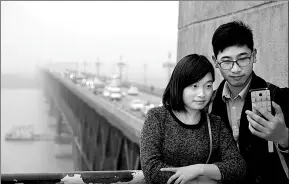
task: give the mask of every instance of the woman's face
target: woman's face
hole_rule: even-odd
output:
[[[185,105],[185,109],[189,110],[187,111],[196,110],[200,110],[204,108],[207,105],[211,98],[213,91],[213,81],[212,74],[210,73],[208,73],[199,81],[188,86],[183,90],[183,100]]]

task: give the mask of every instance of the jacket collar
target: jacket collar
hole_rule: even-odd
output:
[[[228,82],[226,81],[223,88],[222,94],[222,98],[225,103],[225,101],[226,99],[231,98],[232,94],[229,88]],[[244,100],[248,92],[250,84],[251,84],[252,77],[250,77],[249,81],[246,85],[239,93],[235,98],[239,97],[243,100]]]
[[[252,78],[250,83],[249,90],[259,88],[266,88],[267,86],[267,84],[265,80],[256,75],[254,71],[252,71]],[[223,80],[220,84],[216,91],[217,93],[216,95],[220,94],[221,96],[222,94],[226,80]],[[246,97],[247,98],[249,95],[246,96]]]
[[[264,88],[268,87],[267,86],[267,82],[263,79],[255,74],[254,70],[252,73],[252,79],[251,84],[249,89]]]

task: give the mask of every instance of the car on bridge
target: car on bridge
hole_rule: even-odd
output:
[[[110,95],[110,91],[106,88],[105,87],[102,93],[103,96],[105,97],[109,97]]]
[[[115,87],[109,87],[110,97],[111,100],[121,100],[122,94],[121,93],[121,89],[119,87],[113,86]]]
[[[146,104],[148,103],[144,100],[138,99],[133,99],[129,104],[129,108],[134,111],[141,111],[141,109],[143,109],[145,105]]]
[[[129,95],[138,95],[139,93],[139,92],[137,87],[131,86],[127,92]]]
[[[86,87],[90,90],[93,90],[94,86],[93,81],[92,79],[88,78],[85,82]]]
[[[80,84],[83,79],[85,78],[82,74],[78,73],[71,73],[70,76],[69,76],[72,81],[76,84]]]
[[[94,78],[90,78],[86,81],[86,85],[90,91],[91,90],[94,94],[98,94],[102,93],[104,86],[105,86],[104,83],[97,78],[96,77]]]

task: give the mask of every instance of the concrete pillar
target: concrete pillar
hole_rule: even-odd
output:
[[[242,20],[252,28],[254,37],[254,43],[257,50],[257,63],[254,64],[254,71],[260,76],[268,81],[273,83],[281,87],[288,87],[289,83],[288,74],[288,1],[211,1],[179,1],[178,50],[177,59],[179,60],[186,55],[192,53],[196,53],[206,55],[210,61],[213,53],[211,42],[213,33],[219,25],[234,20]],[[222,78],[218,71],[216,73],[216,85],[218,85]]]

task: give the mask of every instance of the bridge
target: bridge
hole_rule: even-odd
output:
[[[30,180],[25,179],[26,174],[6,175],[2,175],[2,182],[14,182],[37,180],[53,179],[62,181],[65,177],[69,180],[77,180],[78,177],[83,178],[98,178],[93,182],[106,181],[114,182],[123,181],[135,183],[143,182],[143,177],[140,164],[139,143],[140,134],[144,119],[144,117],[137,113],[129,110],[128,103],[132,97],[128,96],[117,102],[109,100],[102,95],[97,95],[93,93],[85,86],[76,85],[69,77],[63,75],[63,72],[47,69],[41,69],[39,73],[41,77],[41,81],[52,114],[57,117],[58,128],[57,132],[60,139],[63,133],[70,133],[72,142],[74,167],[75,171],[82,171],[80,172],[56,174],[44,174],[30,175]],[[161,100],[160,96],[143,92],[138,95],[143,99],[151,99],[152,102],[159,103]]]
[[[69,78],[63,77],[60,73],[42,69],[42,73],[46,95],[48,98],[53,109],[55,109],[58,118],[59,128],[63,122],[67,124],[73,137],[73,145],[76,159],[74,162],[75,170],[87,171],[108,170],[134,170],[141,169],[139,161],[139,141],[140,133],[144,120],[130,113],[125,105],[128,105],[128,99],[117,102],[112,102],[101,95],[95,95],[84,86],[75,85]]]

